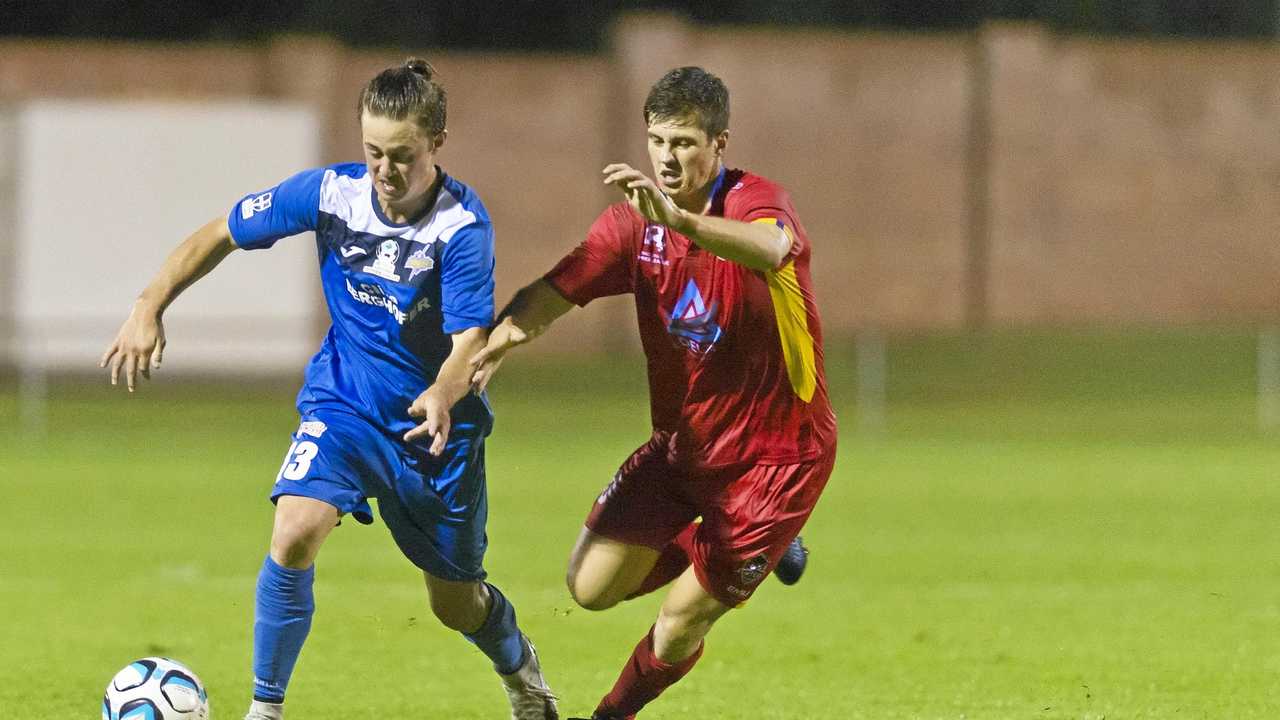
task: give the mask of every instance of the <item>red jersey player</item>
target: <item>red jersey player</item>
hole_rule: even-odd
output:
[[[519,291],[500,317],[485,349],[473,358],[475,386],[486,385],[508,349],[532,339],[573,306],[604,296],[633,293],[648,370],[654,435],[625,461],[593,507],[570,558],[567,581],[576,603],[598,611],[673,582],[653,627],[635,648],[614,687],[593,712],[594,720],[628,719],[691,669],[702,653],[703,639],[717,618],[743,603],[790,550],[793,564],[797,536],[823,490],[835,462],[836,424],[825,389],[819,321],[810,282],[810,244],[786,191],[765,178],[723,166],[728,136],[728,92],[720,79],[700,68],[687,66],[667,73],[651,90],[643,108],[654,179],[622,163],[604,167],[604,182],[619,187],[627,199],[606,209],[593,224],[585,241],[540,279]]]

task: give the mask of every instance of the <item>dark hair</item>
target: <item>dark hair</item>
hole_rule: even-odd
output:
[[[715,137],[727,129],[729,118],[729,97],[727,88],[719,78],[700,67],[688,66],[670,70],[652,87],[644,103],[643,111],[646,125],[658,119],[679,120],[690,120],[710,137]]]
[[[421,58],[409,57],[402,65],[388,68],[369,81],[360,94],[356,109],[358,118],[364,112],[397,120],[413,119],[421,127],[432,135],[438,134],[446,128],[446,93],[444,87],[435,79],[436,73],[431,64]]]

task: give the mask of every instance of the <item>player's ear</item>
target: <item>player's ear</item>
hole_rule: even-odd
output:
[[[438,151],[445,143],[447,136],[447,129],[445,129],[433,137],[432,141],[433,149],[432,147],[433,152]]]
[[[726,148],[729,137],[729,130],[725,129],[715,137],[713,142],[715,147],[715,152],[717,156],[722,156]]]

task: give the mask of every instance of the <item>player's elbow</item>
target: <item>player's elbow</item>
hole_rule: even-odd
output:
[[[765,244],[762,261],[765,265],[764,270],[776,270],[781,266],[788,256],[791,250],[792,241],[789,235],[784,231],[779,231],[771,241]]]
[[[762,249],[753,253],[749,256],[737,259],[738,262],[752,270],[767,272],[777,270],[781,265],[786,256],[786,252],[776,252],[772,249]]]
[[[787,256],[786,250],[781,252],[769,252],[762,260],[762,265],[759,269],[766,271],[771,271],[778,270],[782,265]]]
[[[776,270],[784,263],[791,250],[791,241],[785,232],[780,231],[776,233],[765,231],[765,235],[756,235],[751,243],[742,246],[737,254],[741,257],[729,258],[753,270],[766,272]]]

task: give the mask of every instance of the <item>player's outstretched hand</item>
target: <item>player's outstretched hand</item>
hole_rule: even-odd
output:
[[[418,396],[408,409],[409,416],[423,421],[404,435],[405,442],[413,442],[426,437],[432,438],[429,451],[432,456],[440,456],[445,448],[451,426],[450,405],[430,388]]]
[[[105,368],[109,365],[111,384],[117,386],[122,369],[129,393],[135,391],[136,376],[140,375],[149,380],[151,371],[159,368],[166,343],[161,315],[140,302],[135,304],[129,316],[120,329],[116,337],[106,350],[100,360],[100,367]]]
[[[606,166],[602,171],[605,184],[615,186],[622,190],[631,205],[647,220],[674,228],[680,223],[683,213],[667,195],[661,192],[653,180],[641,172],[624,163],[615,163]]]
[[[516,346],[528,341],[528,335],[513,323],[510,317],[506,317],[490,331],[486,346],[474,355],[469,361],[472,372],[471,384],[473,392],[479,393],[484,391],[504,358],[507,351]]]

